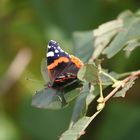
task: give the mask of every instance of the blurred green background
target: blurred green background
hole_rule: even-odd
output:
[[[68,107],[62,110],[55,111],[32,108],[31,103],[31,99],[36,90],[41,89],[44,83],[40,71],[40,66],[41,60],[45,55],[46,48],[48,40],[53,39],[58,41],[65,50],[72,53],[73,48],[72,43],[72,32],[79,30],[90,30],[105,22],[116,18],[119,13],[127,9],[129,9],[135,12],[140,6],[140,0],[87,0],[89,1],[81,0],[6,0],[0,0],[0,140],[57,140],[63,131],[67,129],[68,127],[72,112],[74,102]],[[137,80],[137,84],[130,90],[130,92],[125,99],[112,99],[107,105],[105,109],[88,128],[85,135],[80,140],[123,140],[140,139],[140,98],[139,89],[140,80]],[[138,62],[140,51],[135,51],[129,59],[129,60],[124,59],[121,53],[106,63],[105,66],[118,72],[122,72],[130,70],[135,70],[139,69],[140,62]],[[96,106],[91,106],[88,113],[91,114],[94,107]],[[16,64],[14,60],[20,59],[20,56],[24,56]],[[11,68],[14,64],[15,71],[11,72]],[[17,71],[22,71],[21,75]],[[35,80],[26,80],[30,78]],[[12,72],[12,76],[8,74]]]

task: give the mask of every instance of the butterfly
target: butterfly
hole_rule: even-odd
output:
[[[61,102],[65,102],[64,97],[62,93],[65,89],[68,89],[68,87],[74,86],[79,84],[79,81],[77,77],[77,74],[79,70],[83,65],[83,62],[78,58],[74,56],[69,54],[62,49],[59,44],[59,43],[53,40],[50,40],[48,44],[47,50],[46,57],[47,58],[43,59],[41,67],[41,72],[46,82],[49,80],[49,81],[43,90],[39,91],[34,95],[32,104],[33,104],[37,107],[46,108],[50,108],[55,105],[56,106],[60,106],[60,102]],[[58,100],[60,101],[59,103]]]

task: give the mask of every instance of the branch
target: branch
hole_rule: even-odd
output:
[[[134,72],[129,76],[124,79],[125,80],[119,81],[119,82],[115,88],[105,97],[105,102],[109,100],[112,96],[114,96],[117,91],[122,87],[129,81],[134,78],[138,77],[140,74],[140,70]]]
[[[117,91],[121,88],[128,82],[132,79],[137,78],[140,74],[140,70],[134,72],[123,80],[118,82],[118,83],[114,89],[104,98],[104,101],[107,102],[111,97],[115,95]],[[81,132],[81,135],[83,131],[84,133],[84,131],[88,126],[94,119],[103,109],[103,107],[101,110],[97,110],[90,118],[89,120],[84,127]]]

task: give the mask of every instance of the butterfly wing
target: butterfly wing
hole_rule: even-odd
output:
[[[71,62],[71,63],[68,64],[70,65],[66,65],[68,66],[64,68],[57,76],[53,82],[53,83],[52,87],[59,88],[63,88],[77,82],[78,78],[77,80],[77,73],[79,69]]]
[[[70,60],[70,55],[66,52],[64,52],[61,48],[58,43],[52,40],[50,42],[49,40],[48,46],[48,50],[46,55],[47,59],[47,67],[49,75],[49,76],[51,83],[53,83],[58,75],[71,63]]]
[[[47,61],[48,65],[47,67],[50,78],[51,84],[53,88],[57,88],[64,87],[69,84],[75,82],[73,81],[77,81],[77,73],[79,69],[83,64],[78,58],[68,54],[68,53],[62,50],[58,43],[52,40],[48,43]]]

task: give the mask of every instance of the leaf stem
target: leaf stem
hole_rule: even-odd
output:
[[[130,74],[132,75],[130,75],[123,80],[121,81],[120,82],[109,94],[105,97],[105,102],[109,100],[112,96],[114,96],[117,91],[129,81],[134,78],[135,78],[140,75],[140,70],[134,72]]]
[[[102,81],[100,76],[101,70],[101,66],[99,62],[97,63],[98,75],[97,73],[99,83],[100,95],[101,98],[103,98],[103,94]]]
[[[111,79],[114,83],[118,82],[118,80],[117,80],[113,77],[107,73],[103,71],[101,71],[101,73]]]
[[[129,72],[123,73],[119,75],[119,79],[125,77],[134,73],[136,72],[134,71]]]
[[[132,75],[130,75],[120,82],[110,93],[106,96],[104,100],[105,100],[106,103],[111,97],[115,95],[116,92],[130,80],[139,76],[140,74],[140,70],[139,70],[137,71],[136,71],[132,73],[130,74]],[[85,132],[84,131],[88,126],[95,118],[103,109],[103,107],[101,110],[97,110],[90,118],[86,125],[82,128],[81,132]]]

